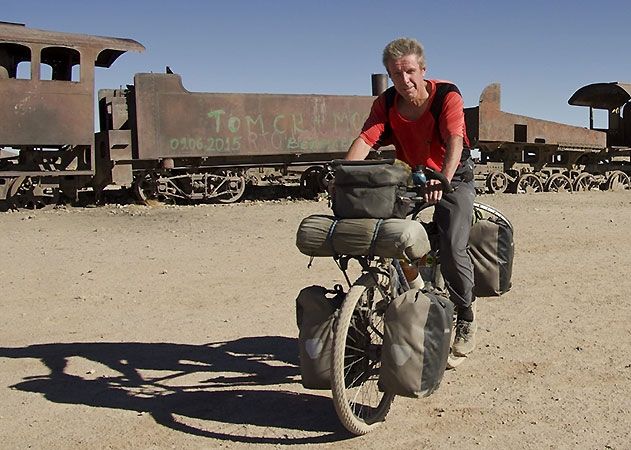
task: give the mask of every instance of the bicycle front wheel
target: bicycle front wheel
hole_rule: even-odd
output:
[[[354,283],[344,301],[334,329],[331,383],[333,400],[338,417],[347,430],[356,435],[366,434],[380,424],[385,418],[394,399],[394,394],[385,393],[379,390],[378,381],[383,339],[385,309],[388,303],[382,292],[388,293],[387,277],[381,275],[365,274]],[[384,287],[381,291],[378,286],[378,282]]]

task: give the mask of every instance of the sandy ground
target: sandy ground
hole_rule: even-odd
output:
[[[3,448],[272,448],[294,444],[315,448],[542,448],[629,449],[631,422],[631,192],[582,193],[484,196],[478,200],[498,207],[513,221],[516,231],[516,256],[512,291],[498,299],[480,299],[478,347],[473,356],[455,370],[448,371],[439,390],[428,399],[397,399],[386,422],[376,431],[359,439],[348,435],[338,423],[328,391],[306,391],[300,386],[293,301],[301,288],[311,284],[333,285],[344,280],[332,261],[318,258],[309,270],[308,261],[294,246],[296,225],[307,214],[328,211],[326,202],[276,201],[182,207],[111,206],[0,214],[1,288],[0,369],[0,432]]]

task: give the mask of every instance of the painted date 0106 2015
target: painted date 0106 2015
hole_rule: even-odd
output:
[[[180,153],[195,152],[203,152],[208,154],[238,152],[247,149],[252,150],[260,148],[258,140],[255,135],[252,139],[246,142],[242,141],[241,136],[234,136],[230,137],[209,137],[203,138],[185,137],[169,139],[171,151]],[[269,143],[274,150],[279,151],[299,152],[302,151],[312,152],[317,151],[346,151],[352,143],[353,138],[307,139],[300,139],[274,134],[270,136]]]
[[[241,136],[233,136],[231,137],[217,137],[197,138],[189,137],[175,138],[170,140],[170,146],[171,150],[180,152],[191,151],[214,153],[215,152],[228,152],[241,150]]]

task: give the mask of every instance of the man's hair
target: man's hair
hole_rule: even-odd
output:
[[[409,55],[413,55],[417,56],[419,65],[421,68],[425,68],[425,61],[424,48],[420,42],[412,38],[406,38],[405,37],[396,39],[391,42],[384,48],[382,60],[384,66],[387,70],[389,62]]]

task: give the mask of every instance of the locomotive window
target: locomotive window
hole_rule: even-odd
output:
[[[528,163],[534,163],[538,162],[540,157],[539,155],[539,151],[540,150],[535,147],[525,147],[523,151],[523,156],[522,158],[523,162]]]
[[[20,79],[27,79],[25,80],[31,79],[31,65],[30,61],[24,61],[19,63],[18,64],[16,70],[16,74],[15,78]]]
[[[599,130],[607,130],[608,126],[608,115],[609,115],[607,110],[599,109],[593,109],[593,128]]]
[[[556,153],[552,155],[551,160],[552,163],[563,164],[567,163],[569,159],[567,153]]]
[[[514,142],[527,142],[527,125],[519,124],[514,124]]]
[[[79,67],[80,59],[80,55],[77,50],[63,47],[47,47],[42,50],[41,57],[41,80],[55,80],[79,82],[79,75],[80,71]]]
[[[0,43],[0,78],[6,78],[31,79],[31,49],[22,45],[10,43]]]

